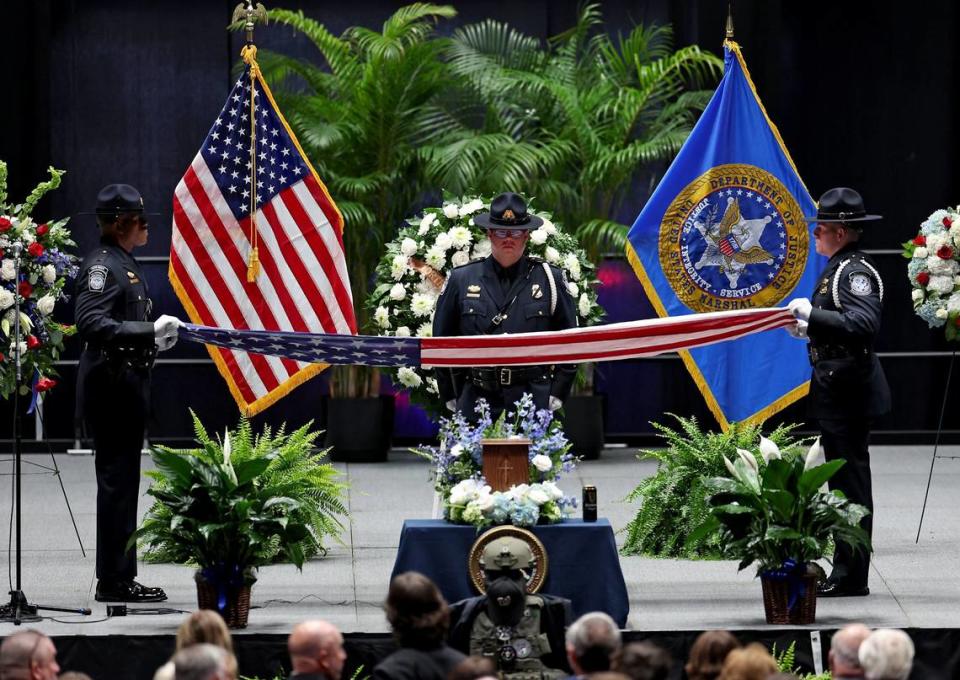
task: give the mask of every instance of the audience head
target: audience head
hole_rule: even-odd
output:
[[[689,680],[713,680],[719,676],[725,660],[730,651],[740,647],[739,641],[727,630],[712,630],[703,632],[698,636],[690,650],[688,661],[684,668]]]
[[[666,650],[648,641],[629,643],[624,646],[619,657],[616,670],[633,680],[665,680],[669,677],[672,665],[672,658]]]
[[[208,643],[199,643],[183,648],[174,655],[173,660],[175,671],[175,680],[230,680],[231,676],[228,667],[228,652],[221,647]]]
[[[194,644],[207,643],[220,647],[229,652],[233,653],[233,647],[231,635],[221,615],[213,610],[201,609],[191,614],[178,628],[176,635],[176,650],[178,651]]]
[[[744,647],[731,650],[725,660],[718,680],[767,680],[768,676],[780,672],[777,664],[767,649],[759,643],[752,643]]]
[[[566,633],[566,648],[568,660],[576,675],[611,670],[613,656],[620,650],[621,640],[619,628],[610,616],[602,612],[591,612],[582,616],[571,624]]]
[[[427,577],[417,572],[405,572],[395,577],[391,583],[385,605],[386,615],[400,647],[409,647],[421,649],[430,649],[442,645],[445,641],[449,624],[450,611],[447,603],[434,583]]]
[[[496,666],[490,658],[479,656],[469,656],[455,666],[447,676],[447,680],[494,680],[498,677]]]
[[[914,644],[908,635],[900,629],[878,629],[869,635],[859,647],[859,660],[867,680],[906,680],[910,673],[915,652]]]
[[[55,680],[60,670],[56,660],[57,651],[51,639],[39,631],[30,629],[16,632],[6,637],[0,647],[0,678],[14,680]]]
[[[861,644],[871,633],[870,629],[863,624],[858,623],[846,626],[835,633],[831,640],[831,646],[828,656],[828,665],[833,678],[856,678],[863,677],[863,669],[860,663],[858,654]]]
[[[88,674],[81,672],[71,671],[59,675],[58,680],[94,680]]]
[[[346,657],[343,647],[343,638],[339,630],[331,623],[320,620],[309,620],[295,626],[288,639],[288,648],[293,672],[299,674],[317,674],[332,680],[339,680]]]

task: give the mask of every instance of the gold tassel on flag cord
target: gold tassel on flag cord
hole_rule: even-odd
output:
[[[256,126],[255,87],[259,69],[256,59],[256,45],[248,44],[241,51],[241,58],[250,66],[250,111],[251,133],[250,162],[251,160],[250,179],[250,241],[251,249],[248,262],[247,277],[247,282],[253,283],[258,275],[260,270],[258,250],[258,238],[256,222],[257,205],[256,178],[256,166],[257,162],[256,147]]]

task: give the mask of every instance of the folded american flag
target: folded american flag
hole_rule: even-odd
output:
[[[791,324],[795,320],[786,308],[751,309],[651,319],[549,332],[448,337],[407,337],[322,334],[295,332],[237,330],[187,324],[180,331],[180,338],[262,355],[277,356],[303,362],[371,366],[448,367],[527,365],[623,360],[704,346]]]

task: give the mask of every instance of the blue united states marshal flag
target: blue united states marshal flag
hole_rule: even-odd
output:
[[[826,260],[817,254],[804,216],[815,214],[815,207],[775,126],[767,116],[754,87],[737,43],[725,41],[725,70],[722,81],[697,124],[628,234],[627,256],[660,317],[782,305],[794,296],[809,297]],[[760,421],[808,393],[810,370],[804,344],[777,329],[706,347],[679,352],[720,425],[726,430],[731,422]]]
[[[235,84],[200,149],[176,188],[173,204],[173,228],[169,277],[192,322],[224,329],[297,331],[311,333],[356,334],[356,323],[342,240],[343,218],[288,125],[254,63],[252,79],[250,64]],[[249,353],[239,348],[207,346],[210,353],[241,410],[252,416],[325,368],[327,365]],[[251,268],[251,258],[260,264]]]

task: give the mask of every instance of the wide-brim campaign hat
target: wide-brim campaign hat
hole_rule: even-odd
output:
[[[542,219],[534,215],[529,214],[526,203],[520,195],[510,192],[505,192],[492,199],[490,211],[477,214],[474,218],[475,225],[488,229],[505,228],[531,230],[540,227],[543,223]]]
[[[829,190],[822,195],[818,203],[817,216],[805,217],[806,222],[836,222],[849,223],[873,221],[882,219],[882,215],[867,214],[864,205],[861,195],[853,189],[844,187],[837,187]]]
[[[144,201],[139,191],[133,185],[117,183],[107,185],[98,192],[95,210],[91,212],[81,212],[80,215],[92,215],[111,217],[117,217],[122,214],[133,213],[156,216],[161,214],[156,212],[146,212]]]

